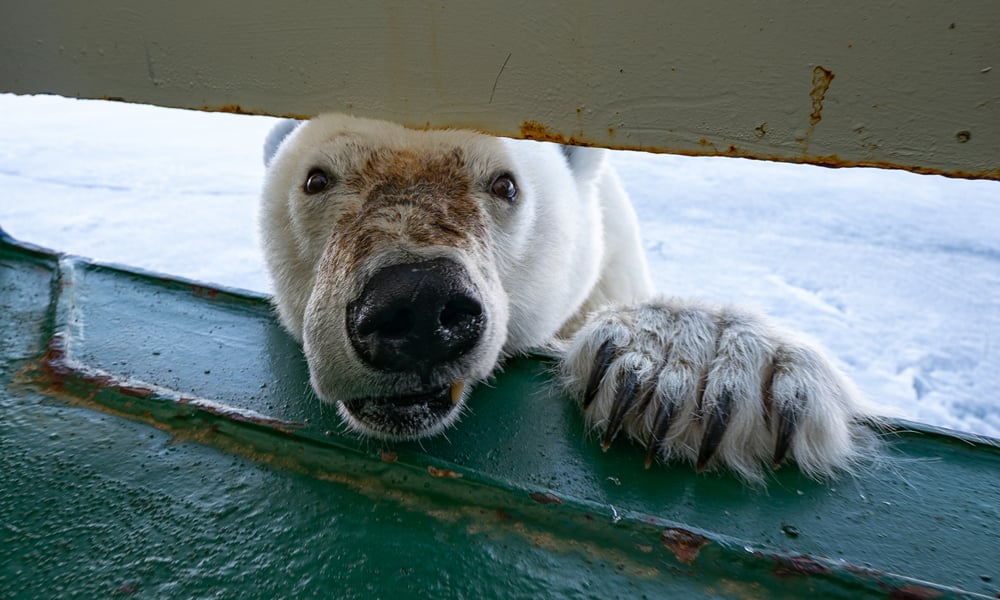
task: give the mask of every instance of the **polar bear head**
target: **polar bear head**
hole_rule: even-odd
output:
[[[594,188],[604,160],[599,151],[571,151],[554,144],[505,140],[467,131],[422,131],[384,122],[339,115],[324,115],[296,127],[280,125],[268,141],[269,166],[262,194],[261,239],[274,286],[274,302],[282,324],[303,344],[312,386],[322,400],[338,403],[341,416],[355,431],[383,438],[413,438],[434,434],[458,418],[468,384],[487,378],[502,357],[547,343],[581,309],[598,280],[603,255],[601,213]]]

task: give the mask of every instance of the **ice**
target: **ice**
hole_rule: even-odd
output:
[[[758,161],[618,153],[612,159],[636,204],[655,281],[663,293],[750,304],[825,344],[872,401],[899,415],[940,426],[1000,437],[1000,352],[1000,182],[963,180],[875,169],[833,169]],[[263,173],[261,147],[274,119],[52,97],[0,96],[0,226],[19,239],[90,257],[263,292],[270,288],[256,242],[257,197]]]

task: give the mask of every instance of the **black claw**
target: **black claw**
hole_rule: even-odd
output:
[[[799,412],[796,406],[789,406],[785,404],[778,409],[778,426],[776,444],[772,464],[776,470],[785,458],[789,450],[791,441],[798,424]],[[802,393],[796,393],[796,400],[800,402],[804,400]]]
[[[645,467],[647,469],[651,467],[661,444],[665,439],[673,420],[676,409],[676,405],[672,402],[668,403],[660,403],[654,422],[651,436],[646,448]]]
[[[633,406],[640,387],[637,375],[633,372],[627,372],[616,392],[601,448],[606,451],[620,431],[625,417]]]
[[[705,431],[700,444],[696,465],[696,471],[702,472],[714,455],[728,426],[732,407],[732,394],[728,389],[724,389],[712,406],[711,411],[705,418]]]
[[[596,396],[599,387],[611,363],[615,357],[616,349],[612,344],[610,340],[606,340],[599,348],[596,355],[596,365],[589,378],[584,396],[583,409],[586,410],[593,401]]]

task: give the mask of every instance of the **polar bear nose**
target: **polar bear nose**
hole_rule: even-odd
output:
[[[450,259],[438,258],[422,262],[393,265],[377,271],[369,280],[358,298],[348,304],[346,318],[347,332],[352,345],[362,359],[371,366],[384,371],[416,373],[428,379],[436,367],[460,358],[474,347],[485,329],[486,316],[479,298],[474,294],[465,268]]]

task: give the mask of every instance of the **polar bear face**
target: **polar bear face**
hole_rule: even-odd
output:
[[[303,345],[313,387],[322,400],[338,404],[339,413],[353,430],[380,438],[413,438],[435,434],[459,417],[468,385],[488,377],[503,357],[546,344],[560,353],[559,378],[569,396],[578,399],[587,423],[601,432],[605,448],[621,433],[647,446],[646,459],[687,460],[699,470],[723,464],[748,481],[763,482],[763,467],[794,459],[807,474],[820,477],[851,470],[863,456],[876,454],[878,444],[865,424],[878,423],[851,384],[819,347],[747,310],[690,300],[654,296],[633,209],[603,151],[498,139],[467,131],[418,131],[383,122],[327,114],[295,128],[279,125],[265,144],[271,160],[263,191],[260,226],[265,258],[276,289],[274,301],[282,323]]]
[[[573,317],[591,293],[599,276],[603,251],[600,209],[593,188],[603,159],[575,172],[558,145],[498,139],[468,131],[414,131],[395,124],[328,114],[301,125],[284,139],[269,166],[262,197],[261,238],[275,289],[275,303],[282,323],[303,345],[313,387],[322,400],[338,403],[341,416],[355,430],[381,438],[411,438],[435,434],[458,418],[468,384],[487,378],[502,357],[547,343]]]

